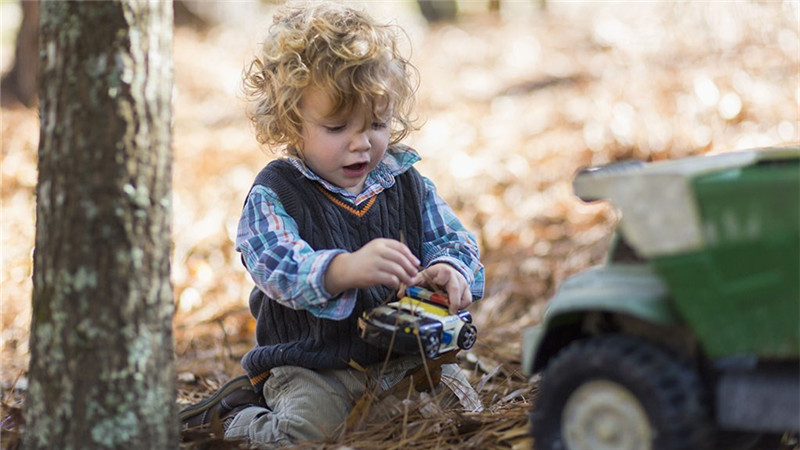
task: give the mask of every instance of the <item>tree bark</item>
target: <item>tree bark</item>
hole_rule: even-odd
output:
[[[172,333],[173,300],[169,274],[171,203],[172,2],[136,0],[115,0],[100,2],[41,2],[39,111],[41,123],[38,166],[36,244],[34,252],[31,355],[23,448],[98,449],[167,449],[179,447]]]
[[[456,0],[417,0],[420,11],[428,23],[434,23],[446,21],[453,21],[456,19],[458,11],[458,5]]]

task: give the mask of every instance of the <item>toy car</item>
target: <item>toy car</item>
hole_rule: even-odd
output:
[[[429,358],[436,358],[456,348],[467,350],[473,346],[477,337],[477,330],[472,321],[471,313],[462,310],[455,315],[450,314],[448,308],[449,301],[447,297],[416,286],[406,288],[404,297],[399,300],[382,305],[362,314],[358,321],[359,333],[362,339],[373,345],[390,350],[399,354],[421,354]]]
[[[608,448],[624,450],[743,449],[765,440],[794,439],[800,425],[800,148],[754,150],[649,163],[615,165],[585,170],[577,175],[572,186],[583,201],[607,199],[619,208],[622,216],[605,263],[566,279],[549,302],[541,324],[523,330],[523,372],[540,375],[531,421],[535,448],[578,450]]]

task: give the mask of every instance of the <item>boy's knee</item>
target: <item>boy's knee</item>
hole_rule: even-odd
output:
[[[265,384],[263,393],[267,404],[272,410],[268,416],[257,418],[253,428],[263,428],[271,435],[280,435],[297,442],[324,438],[337,430],[340,425],[345,422],[353,405],[353,395],[352,388],[338,378],[324,371],[315,371],[298,367],[284,367],[274,368]]]

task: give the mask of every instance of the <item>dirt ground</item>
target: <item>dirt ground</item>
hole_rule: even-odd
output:
[[[479,239],[487,277],[486,296],[471,308],[480,334],[475,349],[460,354],[462,365],[478,388],[487,410],[480,414],[452,416],[438,424],[421,415],[406,421],[388,441],[370,427],[336,442],[320,443],[317,447],[388,448],[530,448],[526,418],[535,388],[520,372],[520,329],[538,322],[549,297],[564,278],[601,261],[617,216],[606,204],[583,204],[571,194],[571,177],[581,167],[629,159],[655,160],[800,142],[800,13],[797,2],[548,2],[545,10],[536,2],[503,2],[499,13],[490,14],[485,1],[462,1],[459,21],[427,26],[412,1],[358,2],[374,15],[405,27],[420,76],[417,109],[424,126],[406,141],[423,155],[418,169],[436,183],[440,192]],[[241,70],[263,36],[274,4],[250,2],[205,2],[196,11],[210,22],[206,28],[179,27],[175,33],[174,213],[172,274],[176,304],[175,331],[180,405],[195,402],[241,371],[238,360],[252,346],[254,325],[245,303],[251,285],[232,244],[242,202],[256,172],[273,156],[255,144],[238,90]],[[2,298],[0,326],[4,429],[9,429],[26,388],[38,130],[36,110],[2,109],[2,192]],[[186,448],[211,448],[207,437],[187,437]],[[4,65],[13,48],[4,29]]]

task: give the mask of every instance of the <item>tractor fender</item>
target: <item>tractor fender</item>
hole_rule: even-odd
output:
[[[536,373],[543,368],[550,356],[573,340],[589,333],[584,326],[584,318],[591,314],[602,313],[633,318],[641,322],[651,324],[659,328],[669,328],[681,325],[682,321],[672,306],[669,292],[665,284],[648,264],[613,264],[593,267],[566,279],[549,302],[541,323],[523,330],[523,346],[522,363],[523,372],[529,376]]]

